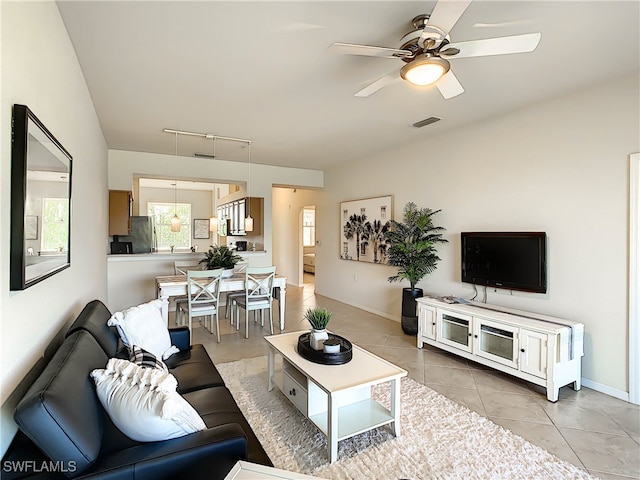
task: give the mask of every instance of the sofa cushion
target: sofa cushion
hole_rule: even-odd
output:
[[[115,312],[108,321],[107,325],[116,327],[123,343],[129,348],[133,345],[137,345],[152,353],[159,358],[166,359],[179,350],[171,344],[171,339],[166,324],[161,315],[161,300],[153,300],[146,303],[129,308],[121,312]]]
[[[165,363],[169,368],[170,372],[175,376],[178,383],[178,392],[182,394],[201,389],[216,386],[223,386],[224,382],[222,378],[202,344],[197,344],[192,346],[189,350],[181,351],[172,355]]]
[[[205,429],[205,424],[191,405],[176,392],[177,381],[171,374],[155,369],[144,368],[126,360],[110,358],[105,369],[97,369],[90,373],[96,384],[98,397],[114,424],[128,437],[139,442],[152,442],[176,438]]]
[[[248,451],[247,456],[248,461],[265,465],[274,466],[240,410],[228,389],[225,387],[219,386],[200,390],[184,394],[183,397],[193,406],[203,419],[208,428],[210,428],[231,423],[236,423],[240,425],[246,435]]]
[[[108,327],[107,322],[111,316],[111,312],[107,308],[100,300],[93,300],[87,304],[68,330],[66,334],[67,337],[80,330],[86,330],[93,336],[105,352],[109,358],[114,357],[119,348],[119,338],[115,327]]]
[[[98,457],[101,446],[103,431],[103,410],[97,397],[93,383],[89,375],[93,369],[106,365],[108,359],[106,354],[91,334],[84,330],[78,330],[65,339],[41,374],[16,407],[14,418],[20,429],[52,460],[68,466],[73,462],[74,471],[66,474],[71,477],[78,475],[89,467]]]

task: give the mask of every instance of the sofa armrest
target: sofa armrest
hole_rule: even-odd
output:
[[[177,327],[175,328],[170,328],[169,332],[172,345],[174,345],[180,350],[189,350],[191,345],[190,342],[190,333],[188,327]]]
[[[147,478],[156,480],[182,478],[193,480],[202,479],[223,479],[238,460],[245,460],[247,456],[247,439],[241,426],[235,423],[215,427],[179,438],[165,441],[142,444],[123,450],[114,452],[103,458],[80,478],[112,480],[124,478]]]

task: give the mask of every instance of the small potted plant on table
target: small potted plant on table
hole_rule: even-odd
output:
[[[328,339],[328,335],[326,328],[331,318],[332,314],[329,310],[323,308],[319,308],[308,308],[304,316],[310,324],[312,328],[310,336],[310,346],[315,350],[323,350],[323,342]]]

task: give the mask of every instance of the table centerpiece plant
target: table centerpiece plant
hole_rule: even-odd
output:
[[[228,277],[232,276],[235,265],[242,260],[242,257],[234,253],[234,251],[225,245],[220,246],[216,245],[211,245],[208,251],[204,253],[205,258],[200,261],[204,266],[206,270],[210,270],[222,268],[226,270],[222,277]]]
[[[328,335],[326,328],[332,316],[332,312],[324,308],[314,307],[316,308],[308,308],[304,315],[305,319],[309,322],[312,328],[310,336],[310,346],[315,350],[323,350],[323,342],[328,339]]]

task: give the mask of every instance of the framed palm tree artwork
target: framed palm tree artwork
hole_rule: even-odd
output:
[[[340,202],[341,233],[340,246],[340,259],[386,264],[386,255],[387,245],[385,241],[385,234],[389,227],[389,222],[392,218],[393,207],[392,202],[392,195]]]

